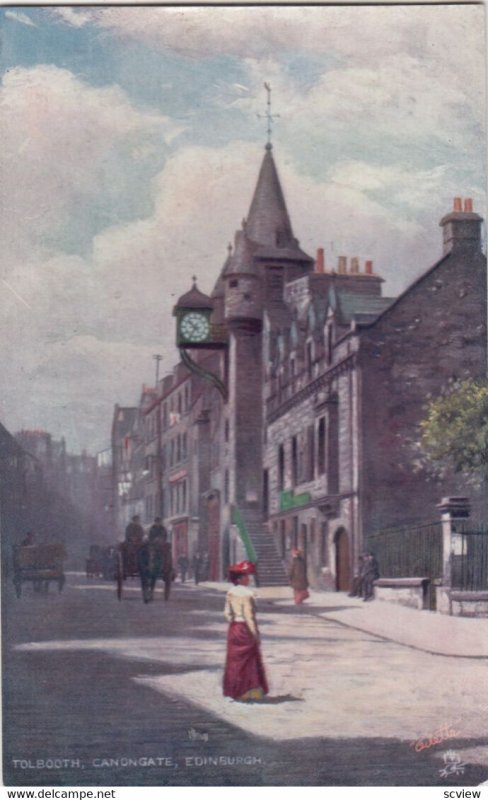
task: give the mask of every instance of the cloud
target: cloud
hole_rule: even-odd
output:
[[[8,11],[8,9],[5,13],[5,17],[25,25],[34,27],[38,27],[32,20],[29,16],[20,12]]]
[[[0,94],[2,151],[0,155],[1,174],[0,205],[2,209],[1,235],[4,248],[18,252],[31,246],[32,242],[61,232],[81,209],[94,201],[111,206],[123,193],[130,194],[131,162],[141,158],[140,148],[146,148],[145,158],[157,144],[161,147],[164,140],[172,141],[183,128],[162,114],[135,108],[121,89],[116,86],[94,88],[69,71],[52,65],[41,65],[30,69],[15,68],[5,74]]]
[[[439,257],[441,244],[437,223],[455,194],[483,199],[477,168],[483,122],[483,93],[480,48],[483,27],[474,25],[476,8],[229,8],[148,8],[48,9],[57,20],[78,28],[94,25],[125,45],[135,42],[194,60],[202,71],[208,58],[240,57],[238,72],[209,71],[209,92],[195,112],[195,130],[184,131],[178,122],[129,98],[117,85],[91,87],[83,77],[52,65],[13,69],[5,75],[2,90],[1,214],[3,255],[1,276],[10,285],[0,295],[0,307],[6,336],[2,356],[2,415],[11,427],[38,425],[67,436],[70,447],[104,447],[114,403],[135,404],[141,383],[152,381],[154,352],[164,353],[163,372],[175,364],[173,305],[197,273],[200,289],[210,293],[225,259],[226,247],[249,207],[264,150],[241,139],[243,129],[257,130],[256,114],[264,107],[263,79],[273,85],[273,108],[281,115],[275,126],[274,153],[296,235],[309,255],[324,245],[329,266],[342,254],[375,260],[375,270],[387,278],[386,293],[396,293]],[[199,122],[217,112],[224,119],[229,108],[241,127],[219,126],[223,146],[201,146]],[[307,81],[301,81],[301,67],[294,71],[295,52],[306,53]],[[76,233],[85,247],[70,246]]]
[[[75,11],[72,7],[60,7],[58,8],[52,9],[52,13],[59,17],[62,21],[71,26],[76,28],[80,28],[91,22],[93,18],[91,13],[78,10]]]

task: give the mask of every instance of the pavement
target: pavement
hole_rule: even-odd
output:
[[[311,590],[309,599],[300,607],[295,607],[291,596],[292,590],[287,587],[262,587],[255,590],[258,600],[295,608],[300,613],[311,614],[399,644],[436,655],[467,658],[488,658],[488,619],[449,616],[433,611],[412,609],[398,604],[377,600],[365,602],[342,593]],[[203,586],[223,592],[228,589],[228,583],[207,582]]]
[[[92,768],[99,757],[171,755],[181,767],[172,774],[143,774],[143,783],[182,785],[215,781],[212,769],[223,779],[222,767],[205,759],[240,754],[260,762],[237,779],[247,785],[257,779],[266,785],[301,783],[308,785],[445,785],[446,759],[456,756],[463,770],[448,777],[458,785],[475,785],[488,778],[486,653],[480,652],[479,642],[486,629],[486,620],[451,618],[377,601],[366,603],[340,593],[312,591],[306,605],[294,606],[289,587],[257,589],[263,657],[271,691],[262,703],[243,704],[222,696],[222,675],[225,659],[227,626],[222,613],[228,583],[175,583],[170,602],[166,604],[158,587],[154,603],[143,605],[137,582],[128,582],[120,603],[111,584],[70,573],[64,594],[52,593],[33,606],[27,596],[13,605],[5,641],[10,641],[8,674],[16,691],[8,691],[9,759],[67,755],[84,764],[84,780],[103,779]],[[109,785],[128,784],[134,777],[104,767],[103,778]],[[13,778],[25,780],[27,773],[13,770]],[[33,734],[32,719],[43,719]],[[34,684],[44,687],[41,693],[31,692]],[[38,771],[30,781],[40,782]],[[67,720],[59,731],[58,720]],[[44,782],[53,780],[46,772]]]

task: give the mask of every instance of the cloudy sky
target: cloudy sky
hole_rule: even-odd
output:
[[[342,254],[370,258],[386,280],[385,293],[396,294],[440,256],[439,218],[451,208],[453,196],[474,197],[475,209],[484,215],[484,47],[482,6],[173,8],[12,7],[0,9],[1,29],[0,275],[1,363],[0,421],[12,431],[22,427],[47,429],[57,436],[65,434],[70,451],[98,451],[108,445],[113,404],[136,405],[142,383],[154,382],[153,353],[163,353],[162,374],[175,364],[173,304],[197,274],[202,290],[211,291],[235,231],[247,213],[266,141],[264,80],[273,86],[273,110],[278,114],[273,133],[274,153],[296,236],[310,255],[324,245],[329,266]]]

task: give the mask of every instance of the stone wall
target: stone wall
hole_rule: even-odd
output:
[[[416,452],[414,444],[419,438],[418,425],[425,415],[429,396],[436,396],[454,379],[484,376],[486,372],[486,263],[481,253],[459,247],[417,281],[372,325],[361,331],[360,363],[362,388],[361,399],[362,434],[362,483],[361,487],[363,524],[366,531],[419,519],[427,522],[432,517],[436,502],[442,494],[463,494],[463,487],[455,484],[440,486],[415,468]]]

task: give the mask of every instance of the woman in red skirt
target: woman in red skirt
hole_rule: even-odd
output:
[[[255,573],[255,565],[247,560],[230,566],[229,576],[234,586],[227,592],[224,614],[229,622],[226,663],[223,684],[223,695],[241,701],[260,700],[269,691],[261,655],[259,633],[256,621],[256,606],[253,592],[249,587],[250,575]]]

